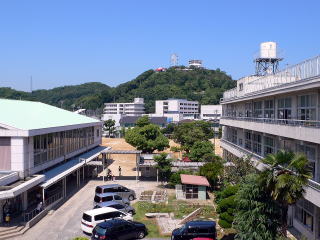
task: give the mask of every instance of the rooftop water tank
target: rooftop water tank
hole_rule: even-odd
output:
[[[260,44],[260,58],[269,58],[273,59],[277,58],[277,46],[276,42],[264,42]]]

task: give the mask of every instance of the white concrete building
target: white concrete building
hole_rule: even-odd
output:
[[[115,125],[116,127],[120,127],[120,119],[124,116],[140,116],[145,113],[144,103],[144,99],[142,98],[134,98],[134,101],[130,103],[105,103],[104,112],[102,118],[103,122],[109,119],[115,120]]]
[[[222,111],[222,105],[201,105],[200,110],[200,119],[205,120],[217,120],[219,121],[221,117]]]
[[[0,118],[0,223],[3,219],[3,211],[9,211],[11,217],[19,217],[23,213],[27,221],[33,217],[33,212],[31,211],[39,201],[43,202],[45,208],[56,201],[64,198],[74,186],[79,186],[85,178],[91,174],[92,170],[89,164],[92,160],[96,159],[105,148],[100,146],[101,142],[101,130],[102,124],[100,121],[45,104],[38,102],[12,100],[0,99],[0,107],[1,111]]]
[[[170,121],[174,122],[178,122],[185,119],[197,119],[199,116],[199,105],[198,101],[189,101],[185,99],[170,99],[166,100],[157,100],[155,106],[155,112],[154,116],[164,116],[168,118],[170,123]]]
[[[221,142],[224,158],[250,156],[257,162],[268,154],[275,153],[280,149],[288,150],[305,153],[310,162],[313,178],[309,182],[304,199],[289,210],[289,225],[292,226],[308,239],[320,239],[320,56],[288,68],[275,74],[261,77],[251,76],[243,78],[237,81],[237,87],[225,92],[221,101],[223,112],[220,122],[223,127],[223,135]]]

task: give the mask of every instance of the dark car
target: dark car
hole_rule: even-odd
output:
[[[98,224],[93,230],[91,238],[93,240],[97,240],[106,239],[111,240],[115,239],[118,240],[137,239],[141,239],[145,237],[147,233],[147,230],[145,225],[141,223],[138,222],[128,221],[121,219],[113,219],[115,220],[111,220]]]
[[[216,225],[215,221],[190,221],[180,228],[173,230],[171,238],[173,240],[190,240],[196,238],[210,238],[216,240]]]

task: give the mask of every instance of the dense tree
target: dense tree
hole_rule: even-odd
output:
[[[162,132],[165,134],[173,134],[175,126],[175,124],[173,123],[168,123],[166,127],[162,129]]]
[[[212,143],[209,141],[196,141],[190,149],[190,153],[188,154],[189,158],[193,161],[199,162],[202,161],[207,162],[211,161],[214,157],[214,150],[213,152],[214,147]]]
[[[221,158],[217,156],[216,155],[212,162],[209,162],[200,167],[199,171],[199,175],[203,176],[207,178],[211,186],[214,187],[216,186],[219,178],[223,173],[223,164]]]
[[[191,122],[181,123],[176,126],[173,133],[173,139],[178,143],[180,143],[183,148],[188,152],[195,142],[200,141],[207,141],[211,138],[213,137],[213,132],[211,128],[211,124],[209,122],[201,121],[195,121]]]
[[[159,127],[159,126],[152,124],[148,124],[146,125],[142,124],[144,122],[145,124],[145,121],[141,119],[141,127],[137,126],[133,128],[126,131],[125,136],[125,140],[130,144],[145,153],[151,153],[156,150],[161,151],[163,151],[165,148],[169,147],[169,141],[162,133]]]
[[[220,70],[196,69],[189,71],[181,71],[181,68],[172,67],[165,72],[156,72],[152,70],[145,71],[133,80],[122,84],[114,88],[111,88],[104,84],[95,82],[72,86],[68,86],[60,87],[48,90],[36,90],[31,93],[18,91],[8,88],[0,88],[0,98],[18,99],[38,101],[67,109],[72,110],[71,105],[75,104],[78,107],[89,109],[103,108],[104,103],[113,101],[120,102],[125,102],[132,101],[134,97],[140,96],[145,98],[145,107],[147,113],[154,112],[154,108],[155,100],[171,98],[185,98],[191,100],[196,100],[203,104],[218,104],[223,92],[235,86],[235,82],[224,72]]]
[[[256,169],[253,165],[252,161],[250,160],[251,156],[246,156],[248,157],[239,158],[235,157],[229,162],[225,164],[224,173],[224,180],[229,183],[233,183],[235,184],[239,183],[248,175],[254,173],[256,173]]]
[[[236,195],[235,201],[237,205],[235,220],[235,224],[234,225],[237,231],[236,239],[241,240],[265,240],[276,239],[281,224],[280,220],[281,212],[280,206],[273,200],[264,187],[259,183],[257,175],[253,174],[247,176],[243,184],[240,185],[240,189]]]
[[[218,205],[217,210],[219,214],[219,225],[224,228],[231,228],[234,220],[235,210],[237,205],[235,200],[235,196],[240,186],[236,185],[229,185],[226,187],[221,191],[217,193],[216,201]]]
[[[160,178],[163,181],[168,181],[168,180],[170,177],[171,173],[171,169],[172,165],[171,163],[172,159],[166,157],[169,156],[165,153],[161,153],[160,155],[154,156],[154,160],[156,163],[157,164],[156,167],[158,170]]]
[[[307,184],[308,180],[311,176],[308,160],[305,155],[301,154],[296,154],[292,152],[282,150],[274,154],[269,154],[262,162],[268,166],[259,174],[260,178],[261,186],[265,186],[272,198],[274,200],[280,205],[282,214],[281,223],[281,232],[282,236],[287,237],[287,222],[288,206],[294,204],[303,197],[305,187]]]
[[[143,116],[139,118],[136,122],[136,126],[139,127],[143,127],[147,125],[151,124],[149,117],[146,115],[147,116]]]
[[[108,137],[113,136],[115,132],[115,120],[109,119],[108,120],[104,122],[104,132],[105,130],[108,134]]]

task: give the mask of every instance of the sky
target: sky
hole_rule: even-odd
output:
[[[47,89],[60,86],[79,84],[87,82],[101,82],[113,87],[133,79],[142,72],[159,67],[168,67],[170,63],[170,55],[176,53],[179,57],[179,65],[187,65],[188,59],[202,59],[205,67],[212,69],[220,68],[235,79],[255,73],[253,59],[258,50],[261,42],[276,41],[283,59],[281,66],[295,64],[320,54],[320,19],[319,14],[320,0],[271,0],[267,1],[249,0],[199,0],[195,1],[187,0],[100,0],[0,0],[0,87],[11,87],[18,90],[30,91],[30,79],[32,75],[33,89]]]

